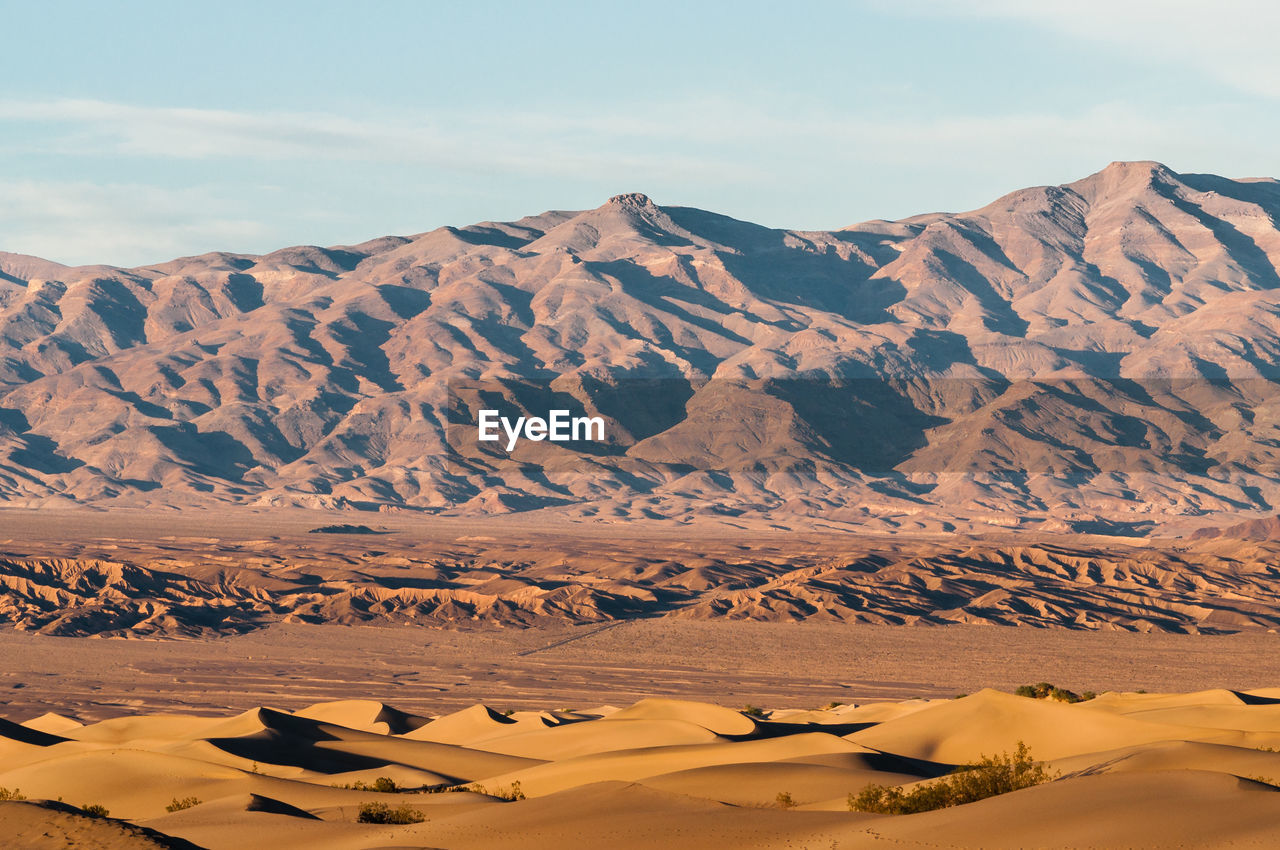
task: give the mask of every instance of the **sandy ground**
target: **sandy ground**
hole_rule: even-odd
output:
[[[409,627],[279,625],[244,635],[207,640],[94,640],[0,631],[0,714],[17,719],[57,710],[89,721],[136,711],[239,711],[262,704],[292,709],[323,700],[372,698],[424,713],[440,713],[483,701],[505,710],[627,703],[650,695],[771,706],[820,706],[832,701],[948,697],[988,687],[1008,689],[1046,679],[1075,690],[1193,690],[1211,687],[1251,688],[1280,680],[1280,636],[1254,633],[1216,636],[1090,632],[962,625],[912,628],[830,624],[647,620],[610,625],[531,629],[435,630]]]
[[[986,690],[961,698],[837,705],[821,710],[778,710],[755,716],[714,704],[651,698],[630,705],[502,714],[480,704],[431,719],[366,699],[321,703],[292,712],[257,707],[237,715],[135,714],[86,725],[56,713],[0,727],[0,784],[9,800],[0,804],[0,832],[15,846],[274,848],[672,848],[1055,847],[1272,847],[1280,824],[1280,687],[1243,693],[1220,689],[1187,694],[1106,693],[1076,705]],[[853,812],[849,797],[871,784],[914,788],[988,755],[1012,752],[1021,742],[1046,767],[1046,783],[962,805],[906,815]],[[361,822],[360,811],[370,804],[383,804],[419,822],[395,825]],[[88,806],[105,808],[107,816],[90,816]]]

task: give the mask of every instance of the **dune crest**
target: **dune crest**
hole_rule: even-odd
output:
[[[37,834],[109,848],[179,847],[232,848],[266,840],[281,850],[309,847],[552,847],[573,846],[769,847],[788,843],[872,847],[886,840],[908,847],[1124,846],[1213,845],[1226,841],[1261,847],[1280,823],[1280,727],[1273,700],[1227,691],[1172,694],[1108,693],[1082,703],[1066,704],[986,690],[964,698],[765,712],[763,718],[707,703],[650,698],[605,716],[587,711],[558,726],[536,711],[506,717],[480,705],[440,718],[405,735],[380,734],[302,715],[344,713],[359,723],[396,709],[365,701],[322,704],[293,713],[259,709],[234,718],[190,717],[188,734],[179,734],[174,716],[133,716],[112,724],[113,745],[95,735],[45,744],[42,756],[0,770],[0,785],[31,799],[0,803],[0,828],[7,836]],[[1047,767],[1047,783],[957,807],[910,815],[870,815],[849,810],[847,798],[868,785],[913,786],[927,783],[979,755],[1011,752],[1022,740]],[[251,745],[258,760],[238,767],[201,758],[197,749],[175,750],[212,732],[227,751]],[[373,804],[422,816],[415,823],[385,826],[358,822],[359,810]],[[544,741],[542,760],[484,753],[484,745],[503,743],[495,729],[531,748]],[[65,805],[39,802],[57,795],[103,806],[129,821],[92,819]],[[612,737],[612,746],[587,753],[563,746],[565,733]],[[433,743],[412,738],[436,723],[453,743]],[[361,772],[339,770],[343,757],[368,760]],[[687,741],[684,730],[700,722],[709,739]]]

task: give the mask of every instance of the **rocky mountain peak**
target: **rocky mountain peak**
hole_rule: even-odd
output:
[[[637,192],[631,192],[613,196],[608,200],[607,205],[627,209],[643,209],[648,210],[657,208],[656,204],[645,194]]]

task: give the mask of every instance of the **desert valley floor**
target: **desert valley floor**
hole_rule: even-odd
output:
[[[617,847],[1274,846],[1280,817],[1280,669],[1273,601],[1280,592],[1276,545],[1263,534],[1149,538],[987,535],[875,536],[840,528],[803,532],[762,526],[571,523],[298,512],[42,511],[0,512],[0,613],[10,626],[0,634],[0,796],[0,831],[12,847]],[[988,755],[1013,752],[1022,741],[1054,781],[984,801],[922,814],[892,815],[850,811],[848,799],[870,783],[911,789]],[[1097,698],[1075,704],[1013,695],[1017,687],[1044,681]],[[360,808],[379,803],[423,819],[405,826],[357,822]]]

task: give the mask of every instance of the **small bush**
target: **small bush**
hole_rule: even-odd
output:
[[[370,802],[360,804],[357,821],[363,823],[386,824],[410,824],[421,823],[426,819],[423,813],[407,805],[403,805],[395,809],[382,802]]]
[[[6,787],[0,787],[0,801],[22,801],[28,798],[21,793],[19,788],[10,789]]]
[[[332,785],[331,787],[340,788],[346,790],[369,791],[384,793],[396,793],[406,790],[399,787],[394,780],[388,777],[377,777],[373,783],[369,783],[359,780],[349,783]]]
[[[105,806],[98,804],[86,804],[79,807],[83,813],[92,817],[101,818],[109,817],[109,811]]]
[[[831,710],[842,707],[845,703],[835,701],[831,701],[825,706],[824,710]]]
[[[520,781],[516,780],[508,787],[498,786],[491,792],[485,791],[482,786],[479,793],[486,793],[490,795],[504,800],[511,801],[523,800],[527,798],[522,790]]]
[[[856,795],[851,793],[848,797],[848,807],[852,811],[888,814],[910,814],[965,804],[990,797],[1034,786],[1054,779],[1043,766],[1034,762],[1025,743],[1019,741],[1015,753],[984,757],[975,765],[959,768],[951,774],[929,783],[918,785],[906,792],[895,786],[869,785]]]
[[[786,791],[780,791],[776,797],[776,804],[780,809],[787,810],[795,808],[797,804],[790,793]]]
[[[1014,693],[1018,696],[1037,699],[1049,699],[1072,704],[1096,698],[1096,693],[1087,690],[1083,696],[1072,691],[1059,688],[1048,682],[1041,682],[1034,685],[1026,685],[1018,687]]]
[[[478,783],[473,783],[448,787],[442,790],[446,792],[467,792],[491,796],[510,801],[525,800],[526,796],[522,790],[520,780],[515,780],[509,787],[503,786],[496,786],[492,791]]]
[[[175,797],[171,803],[166,806],[166,811],[171,813],[195,807],[203,803],[198,797],[191,796],[180,799]]]
[[[743,707],[742,713],[747,716],[753,718],[761,719],[765,717],[765,713],[762,708],[749,704]]]

